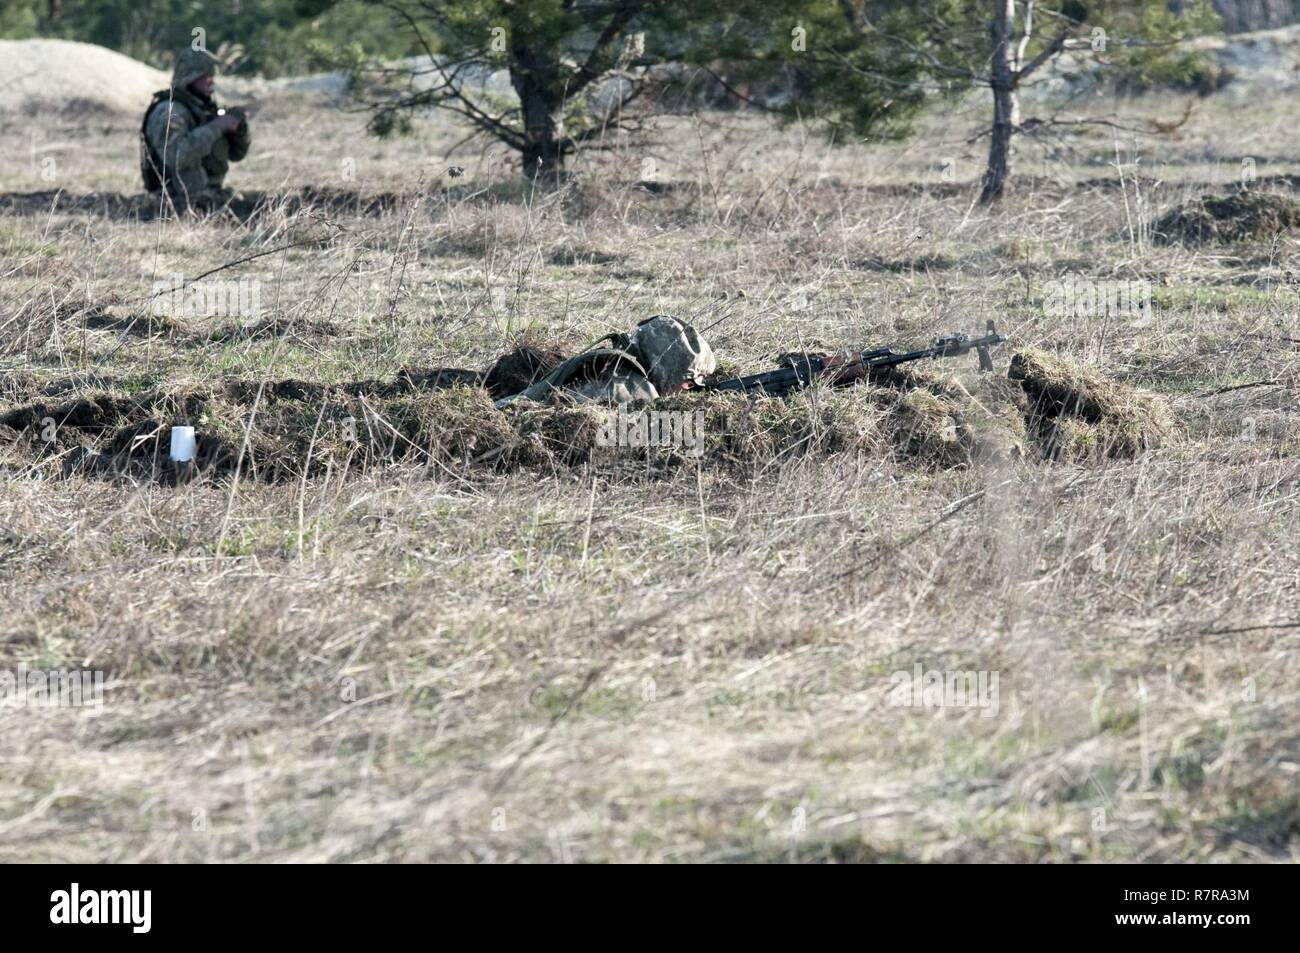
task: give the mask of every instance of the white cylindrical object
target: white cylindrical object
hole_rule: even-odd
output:
[[[170,459],[175,462],[188,462],[194,460],[196,449],[195,429],[191,426],[175,426],[171,428]]]

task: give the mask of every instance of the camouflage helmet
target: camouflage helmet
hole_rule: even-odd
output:
[[[628,338],[628,348],[638,359],[658,393],[664,395],[675,393],[686,383],[702,384],[705,378],[716,369],[716,360],[708,343],[690,326],[670,316],[658,315],[641,322]]]
[[[218,70],[218,62],[214,56],[205,50],[188,48],[188,47],[176,53],[171,84],[173,88],[184,89],[196,80],[204,76],[215,76]]]

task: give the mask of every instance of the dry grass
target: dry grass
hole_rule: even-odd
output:
[[[0,859],[83,860],[1295,860],[1300,832],[1297,549],[1296,242],[1287,236],[1226,247],[1153,245],[1154,224],[1164,211],[1231,180],[1242,157],[1283,153],[1286,102],[1251,112],[1209,102],[1173,143],[1084,138],[1067,153],[1025,151],[1019,192],[995,215],[971,209],[972,187],[939,181],[945,156],[971,181],[978,158],[944,116],[911,145],[836,150],[746,116],[664,121],[655,155],[663,189],[638,187],[641,151],[582,163],[585,177],[560,194],[530,195],[489,152],[449,188],[437,157],[457,133],[435,125],[419,140],[380,146],[359,138],[360,121],[285,101],[260,112],[257,150],[233,181],[269,193],[316,184],[329,201],[284,200],[250,222],[130,222],[115,201],[7,202],[0,224],[0,411],[92,402],[111,428],[63,426],[54,453],[135,445],[136,467],[71,472],[14,429],[0,431],[0,666],[87,667],[109,675],[102,713],[1,708]],[[555,354],[661,311],[696,322],[732,370],[760,370],[780,351],[921,340],[999,320],[1036,388],[947,364],[898,381],[782,401],[694,398],[707,414],[705,458],[596,446],[597,410],[562,407],[492,409],[481,389],[394,385],[438,367],[482,371],[520,342]],[[57,153],[65,195],[134,190],[134,125],[90,129],[53,119],[37,141],[94,144]],[[221,276],[259,281],[261,315],[208,315],[149,306],[154,283],[267,253]],[[1066,273],[1152,282],[1152,314],[1058,319],[1043,312],[1044,284]],[[999,711],[891,706],[891,673],[925,669],[998,672]],[[202,436],[241,464],[171,487],[150,472],[162,426],[192,412]],[[30,164],[31,137],[11,121],[0,147],[6,191],[47,190]],[[335,426],[350,416],[361,424],[354,444]]]

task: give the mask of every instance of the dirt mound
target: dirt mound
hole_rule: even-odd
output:
[[[69,316],[68,320],[75,326],[79,325],[88,329],[113,331],[126,336],[145,338],[160,334],[174,336],[180,333],[179,328],[175,321],[167,316],[143,312],[136,312],[123,316],[116,316],[96,305],[92,305],[77,314]]]
[[[57,213],[74,212],[100,216],[112,220],[149,220],[157,215],[157,200],[142,192],[136,195],[108,192],[78,194],[57,190],[0,193],[0,213],[13,216],[33,215],[45,216]]]
[[[304,187],[283,192],[242,191],[226,206],[208,213],[213,218],[247,224],[268,215],[289,216],[307,212],[316,212],[331,216],[348,215],[378,217],[389,213],[413,200],[414,196],[388,192],[369,194],[355,190]],[[112,220],[149,221],[170,216],[172,211],[163,204],[157,194],[129,194],[110,192],[75,193],[59,190],[0,193],[0,211],[8,215],[46,216],[57,213],[76,213],[99,216]]]
[[[286,339],[305,342],[317,339],[336,337],[341,333],[340,329],[333,321],[273,316],[248,322],[237,322],[222,326],[206,336],[207,342],[222,343],[271,339]]]
[[[257,407],[231,402],[225,394],[199,393],[168,395],[138,405],[136,418],[115,429],[102,450],[111,467],[123,470],[166,472],[170,425],[180,419],[196,427],[198,467],[213,474],[238,470],[251,478],[274,481],[332,470],[413,461],[444,466],[458,465],[513,439],[513,434],[492,412],[491,403],[480,388],[452,387],[419,396],[409,395],[385,399],[331,394],[321,405],[292,397],[268,399]]]
[[[751,471],[775,466],[806,455],[866,452],[874,454],[888,451],[881,423],[884,414],[877,389],[864,387],[839,390],[816,389],[797,392],[786,399],[731,392],[688,394],[659,401],[654,409],[702,415],[703,454],[707,459]]]
[[[30,39],[26,40],[0,40],[0,111],[63,110],[77,104],[92,105],[94,109],[130,113],[142,112],[154,92],[167,87],[170,79],[168,74],[116,52],[93,44],[55,39]]]
[[[172,469],[167,459],[170,428],[176,425],[195,426],[198,468],[214,475],[236,470],[254,478],[275,481],[337,469],[413,461],[446,467],[475,464],[515,445],[518,437],[473,376],[474,387],[453,375],[426,372],[420,379],[408,374],[385,384],[334,386],[294,381],[267,383],[232,381],[217,387],[182,387],[129,394],[97,394],[62,403],[36,402],[0,415],[0,431],[36,458],[58,462],[66,473],[69,459],[78,461],[78,468],[137,477],[166,478]]]
[[[232,379],[213,386],[176,386],[129,394],[117,387],[73,397],[57,385],[43,388],[48,396],[0,414],[0,442],[35,460],[56,463],[63,472],[96,472],[157,479],[168,478],[167,443],[172,425],[195,426],[200,470],[216,475],[234,471],[271,481],[409,462],[461,476],[475,470],[585,466],[666,470],[692,460],[754,474],[812,456],[888,457],[926,469],[947,469],[979,462],[1040,459],[1089,463],[1132,457],[1158,445],[1172,430],[1163,402],[1055,355],[1029,350],[1015,354],[1007,377],[980,375],[965,387],[953,376],[919,369],[842,389],[815,387],[780,399],[726,391],[684,394],[658,401],[650,411],[689,416],[692,439],[658,446],[608,440],[620,411],[558,396],[546,403],[520,402],[498,410],[492,399],[510,373],[534,373],[559,354],[521,345],[484,372],[446,368],[405,370],[389,381],[367,380],[339,384]]]
[[[583,465],[598,459],[602,454],[613,461],[615,453],[608,452],[614,448],[602,448],[599,435],[611,415],[608,409],[589,404],[570,406],[563,404],[540,405],[523,402],[509,405],[506,416],[519,439],[499,456],[499,462],[546,468],[569,467]]]
[[[410,205],[416,198],[415,193],[364,193],[354,189],[305,186],[282,193],[263,192],[254,190],[243,191],[231,203],[228,211],[241,221],[247,221],[255,216],[266,213],[293,214],[309,210],[333,216],[349,215],[358,216],[380,216]]]
[[[517,394],[547,375],[569,357],[570,353],[558,344],[532,340],[521,340],[520,344],[497,359],[486,373],[484,383],[495,400]]]
[[[209,331],[196,331],[175,318],[146,309],[121,307],[120,299],[112,297],[96,302],[79,299],[65,291],[52,288],[49,293],[25,302],[11,323],[10,335],[0,336],[0,354],[23,353],[47,341],[57,332],[64,335],[90,330],[114,332],[124,337],[146,338],[159,335],[201,344],[277,339],[305,342],[341,336],[344,330],[332,321],[275,315],[253,320],[231,322]]]
[[[936,469],[961,467],[980,462],[1042,459],[1083,463],[1132,458],[1158,445],[1174,431],[1164,402],[1061,357],[1030,349],[1014,355],[1007,377],[981,373],[964,385],[957,377],[934,368],[915,366],[895,368],[868,383],[842,389],[811,388],[784,399],[757,397],[729,392],[686,396],[658,402],[658,408],[704,409],[707,456],[745,467],[764,467],[805,454],[889,454],[912,465]]]
[[[1019,383],[1028,401],[1025,419],[1028,433],[1038,441],[1044,458],[1085,462],[1107,459],[1131,458],[1160,445],[1174,430],[1167,407],[1160,398],[1106,378],[1063,357],[1038,350],[1024,350],[1013,356],[1007,379]]]
[[[1258,240],[1267,240],[1300,227],[1300,205],[1288,196],[1240,188],[1228,194],[1202,196],[1170,211],[1158,220],[1154,228],[1154,239],[1161,244],[1196,244]]]

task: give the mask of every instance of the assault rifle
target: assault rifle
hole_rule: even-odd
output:
[[[869,378],[874,372],[917,360],[960,356],[976,351],[981,371],[993,371],[993,363],[988,349],[1007,340],[997,332],[991,319],[985,335],[974,339],[958,334],[938,338],[928,347],[913,351],[897,352],[885,347],[860,352],[831,355],[796,355],[787,365],[776,370],[723,380],[706,386],[707,390],[738,391],[757,391],[770,396],[781,396],[806,387],[816,380],[822,380],[832,386],[841,386]]]

